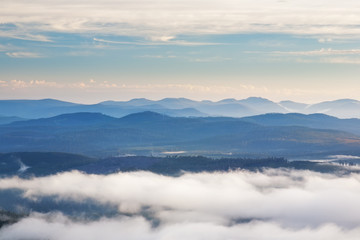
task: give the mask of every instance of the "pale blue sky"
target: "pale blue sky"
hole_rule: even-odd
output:
[[[229,97],[239,99],[251,96],[262,96],[276,101],[288,99],[297,101],[312,102],[342,98],[359,98],[360,86],[360,2],[353,0],[344,2],[332,0],[309,1],[243,0],[208,1],[202,0],[136,0],[132,1],[116,0],[81,1],[53,0],[16,1],[4,0],[0,12],[0,99],[19,98],[53,98],[88,103],[111,99],[120,100],[141,97],[156,99],[167,97],[183,97],[216,100]]]

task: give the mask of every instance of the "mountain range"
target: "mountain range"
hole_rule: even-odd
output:
[[[274,102],[264,98],[254,97],[240,100],[232,99],[225,99],[217,102],[205,100],[203,101],[196,101],[184,98],[167,98],[155,101],[142,98],[125,101],[107,101],[94,104],[81,104],[61,101],[52,99],[32,100],[0,100],[0,124],[11,122],[4,117],[16,117],[28,119],[33,119],[51,117],[66,113],[89,112],[100,113],[115,117],[122,117],[134,113],[148,111],[164,114],[175,117],[200,117],[213,116],[236,117],[241,117],[257,115],[269,113],[298,113],[309,114],[320,113],[340,118],[360,118],[360,101],[349,99],[343,99],[312,104],[299,103],[291,101]]]
[[[222,156],[226,155],[257,156],[298,156],[344,154],[360,155],[360,119],[341,119],[321,114],[306,115],[302,114],[270,114],[241,118],[219,117],[173,117],[153,112],[148,111],[131,114],[121,118],[117,118],[98,113],[91,113],[87,112],[64,114],[53,117],[14,122],[9,124],[0,125],[0,152],[39,151],[65,152],[87,154],[93,156],[111,156],[119,154],[128,154],[145,155],[181,153],[192,155]]]

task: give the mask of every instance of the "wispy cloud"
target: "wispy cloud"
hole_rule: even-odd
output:
[[[195,58],[194,56],[186,56],[168,55],[142,55],[144,56],[140,56],[140,58],[144,58],[161,59],[181,59],[189,62],[200,63],[207,63],[220,62],[229,61],[233,59],[219,56],[207,57],[199,57]]]
[[[22,48],[15,46],[11,44],[0,44],[0,52],[23,52],[24,50]]]
[[[323,48],[319,50],[303,51],[289,51],[285,52],[281,51],[275,51],[269,53],[271,54],[278,55],[282,55],[301,56],[317,56],[336,55],[360,55],[360,49],[346,49],[342,50],[330,49],[332,48],[326,49]]]
[[[8,49],[8,47],[4,45],[0,44],[0,52],[7,51]]]
[[[20,29],[2,30],[1,28],[1,24],[0,26],[0,37],[7,38],[11,38],[29,41],[44,42],[52,42],[52,40],[47,36],[43,34],[31,33],[27,32],[30,31],[37,31],[30,28],[28,29],[24,29],[18,28]]]
[[[91,78],[89,81],[71,82],[71,83],[40,80],[33,80],[29,81],[17,80],[15,79],[10,81],[1,81],[2,84],[12,88],[34,88],[43,87],[58,88],[81,89],[92,89],[96,90],[103,89],[109,89],[129,91],[148,92],[152,92],[183,91],[216,93],[222,93],[238,91],[239,89],[246,90],[255,90],[259,88],[251,85],[238,84],[237,88],[221,85],[211,85],[189,84],[145,84],[126,84],[117,82],[107,81],[97,81]]]
[[[340,57],[333,57],[335,58],[330,58],[322,59],[322,61],[327,63],[344,64],[360,64],[360,57],[356,58]]]
[[[356,65],[360,64],[360,57],[323,57],[325,58],[313,59],[306,59],[300,58],[296,60],[297,62],[308,63],[320,63],[339,64],[347,64]]]
[[[45,32],[87,33],[106,34],[126,36],[138,36],[145,37],[154,42],[171,41],[176,36],[187,34],[210,34],[255,33],[285,33],[301,35],[316,35],[318,39],[329,39],[333,36],[360,37],[360,31],[358,24],[360,20],[359,4],[358,0],[349,0],[341,2],[334,0],[320,0],[316,1],[306,0],[300,2],[271,0],[259,0],[255,2],[251,0],[234,1],[230,0],[223,1],[217,0],[210,2],[199,0],[175,0],[170,2],[166,0],[138,0],[134,1],[96,0],[85,1],[75,0],[70,5],[68,0],[63,0],[51,2],[45,0],[27,1],[21,1],[3,0],[0,15],[3,23],[12,24],[21,32],[33,34],[33,39]],[[184,41],[171,44],[189,44]],[[318,38],[322,35],[326,35],[326,38]],[[18,33],[13,36],[20,36]]]
[[[75,51],[70,51],[66,54],[69,56],[76,56],[74,57],[81,56],[93,56],[98,54],[100,54],[89,50],[77,50]]]
[[[219,62],[228,61],[232,59],[230,58],[223,57],[217,56],[215,57],[211,57],[197,58],[193,58],[189,59],[189,61],[194,62],[204,63],[209,62]]]
[[[97,38],[93,38],[94,41],[100,42],[113,44],[132,45],[149,46],[166,45],[170,45],[189,46],[195,46],[214,45],[218,45],[221,43],[217,43],[197,42],[192,42],[180,40],[170,40],[174,38],[173,37],[171,38],[166,37],[162,38],[149,38],[153,41],[146,41],[148,42],[142,41],[143,42],[135,41],[131,42],[127,41],[116,41],[101,39]],[[162,41],[158,41],[159,39],[163,39]]]
[[[144,56],[140,56],[140,58],[149,58],[160,59],[179,58],[175,55],[142,55]]]
[[[273,51],[269,52],[253,51],[247,51],[244,53],[255,54],[264,54],[270,56],[269,61],[285,61],[289,60],[298,62],[303,63],[318,63],[341,64],[360,64],[360,49],[330,49],[332,48],[325,49],[323,48],[318,50],[300,51]]]
[[[333,42],[333,39],[331,38],[322,37],[324,38],[320,38],[319,37],[318,42],[323,43]]]
[[[51,82],[42,80],[35,80],[27,81],[19,80],[13,79],[15,80],[7,81],[1,81],[0,84],[2,84],[3,87],[8,87],[12,89],[17,89],[22,88],[20,89],[27,88],[32,88],[37,87],[35,88],[42,87],[48,87],[55,88],[53,87],[59,88],[57,87],[62,87],[62,85],[55,82]]]
[[[44,56],[38,53],[32,52],[7,52],[6,55],[12,58],[40,58]]]

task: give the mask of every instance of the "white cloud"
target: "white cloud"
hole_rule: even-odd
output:
[[[106,89],[118,91],[121,90],[125,91],[148,92],[178,92],[180,93],[184,91],[196,92],[213,93],[234,93],[240,91],[246,91],[251,90],[255,91],[260,89],[252,85],[243,85],[239,84],[236,88],[227,86],[219,85],[207,85],[185,84],[124,84],[118,83],[111,81],[95,81],[93,78],[88,81],[84,81],[71,83],[40,80],[32,80],[28,81],[18,80],[15,79],[10,81],[2,81],[1,83],[5,84],[10,87],[15,89],[20,87],[23,88],[37,88],[41,87],[54,88],[81,89],[88,89],[97,90]],[[144,58],[175,58],[176,56],[168,55],[170,56],[154,55],[145,55]]]
[[[144,56],[140,56],[140,58],[147,58],[162,59],[177,58],[177,56],[173,55],[142,55]]]
[[[267,54],[274,57],[269,59],[271,61],[282,61],[280,62],[291,60],[301,63],[317,63],[340,64],[356,64],[354,65],[360,64],[360,49],[330,49],[332,48],[325,49],[323,48],[319,50],[301,51],[276,51],[268,52],[250,51],[246,51],[246,53],[250,53],[257,54],[261,53],[263,54]],[[284,58],[284,56],[295,57],[297,58]],[[275,56],[281,57],[280,59]]]
[[[358,57],[324,57],[316,59],[312,59],[306,58],[308,59],[300,58],[296,59],[297,62],[304,63],[318,63],[337,64],[347,64],[356,65],[360,64],[360,58]]]
[[[6,55],[13,58],[37,58],[44,57],[38,53],[32,52],[7,52]]]
[[[170,40],[176,39],[175,38],[175,36],[152,36],[149,38],[153,41],[155,41],[168,42]]]
[[[326,35],[326,40],[335,37],[360,37],[360,31],[358,24],[360,20],[359,0],[349,0],[340,2],[336,0],[320,0],[316,1],[306,0],[300,1],[254,0],[228,0],[224,1],[184,0],[136,0],[132,1],[98,0],[84,1],[80,0],[72,1],[65,0],[53,1],[39,0],[27,1],[23,0],[17,1],[3,0],[0,12],[1,22],[5,24],[16,24],[15,36],[21,37],[21,32],[26,38],[30,35],[37,36],[42,36],[42,32],[52,31],[61,32],[107,34],[141,36],[154,41],[165,42],[171,42],[176,36],[184,34],[220,34],[257,32],[270,33],[282,33],[316,35],[318,39],[325,39],[319,36]],[[49,40],[45,37],[41,40]]]
[[[42,34],[34,34],[27,32],[32,30],[31,28],[27,29],[22,29],[20,26],[18,29],[12,30],[1,30],[1,22],[0,24],[0,37],[11,38],[25,40],[29,41],[48,42],[52,42],[52,40],[48,37]]]
[[[348,49],[340,50],[330,49],[332,48],[326,49],[323,48],[319,50],[303,51],[293,51],[285,52],[277,51],[271,52],[271,54],[280,55],[303,56],[319,56],[338,55],[360,55],[360,49]]]
[[[172,55],[143,55],[139,57],[141,58],[145,58],[162,59],[173,59],[177,58],[178,59],[182,59],[191,62],[199,63],[203,63],[222,62],[232,60],[232,58],[223,57],[219,56],[204,57],[200,57],[196,58],[192,56],[193,57],[188,57]]]
[[[54,87],[58,87],[58,83],[54,82],[51,82],[43,80],[32,80],[28,83],[32,86],[41,86]]]
[[[360,57],[355,58],[345,57],[335,57],[331,58],[327,58],[321,59],[321,62],[327,63],[340,64],[353,64],[357,65],[360,64]]]
[[[142,42],[136,41],[132,42],[120,41],[104,40],[106,39],[93,38],[94,41],[98,42],[114,44],[131,45],[149,46],[166,45],[170,45],[189,46],[195,46],[214,45],[219,45],[219,43],[215,43],[197,42],[192,42],[180,40],[174,41],[169,41],[174,38],[170,38],[166,37],[162,41],[161,38],[156,37],[152,37],[148,39],[152,40],[150,41],[140,41]]]
[[[348,240],[357,239],[360,233],[360,175],[356,174],[340,177],[306,171],[276,170],[268,170],[263,173],[257,172],[238,171],[223,173],[208,173],[186,174],[179,177],[169,177],[146,172],[135,172],[106,175],[89,175],[77,172],[69,172],[47,177],[29,179],[9,178],[0,180],[0,189],[22,189],[26,198],[35,199],[45,196],[55,197],[59,201],[64,200],[80,202],[85,199],[90,198],[102,203],[110,203],[118,206],[119,210],[131,215],[93,220],[74,220],[66,217],[60,213],[40,214],[34,213],[17,223],[0,230],[0,238],[5,240],[12,239],[52,239],[56,240],[89,239],[208,239],[250,239],[254,240],[267,239],[282,240],[295,239],[324,239],[333,240],[344,239]],[[143,206],[147,207],[148,216],[160,220],[160,225],[155,228],[151,227],[151,223],[141,216]],[[253,218],[253,222],[241,221]]]
[[[21,80],[17,80],[15,79],[10,81],[10,86],[13,88],[24,88],[28,87],[28,86],[27,82]]]
[[[8,87],[12,89],[16,89],[21,88],[21,89],[32,88],[46,87],[47,88],[56,88],[63,87],[65,86],[56,82],[47,81],[43,80],[36,80],[26,81],[14,79],[13,80],[7,81],[0,81],[0,82],[4,87]]]
[[[4,45],[0,44],[0,52],[7,51],[9,48],[9,46]]]
[[[331,42],[334,40],[331,38],[320,38],[319,37],[318,42],[323,43]]]
[[[104,239],[109,240],[125,239],[130,240],[166,240],[170,239],[175,240],[198,240],[205,239],[212,240],[235,239],[264,240],[316,240],[320,239],[333,240],[345,239],[348,240],[357,240],[360,233],[360,228],[348,229],[343,229],[335,225],[327,224],[317,228],[305,228],[301,229],[285,228],[273,222],[256,222],[232,225],[224,225],[208,222],[194,222],[190,220],[177,224],[170,223],[158,228],[152,228],[148,222],[142,217],[122,217],[107,219],[105,218],[98,221],[87,222],[75,221],[65,217],[60,214],[42,215],[38,214],[32,214],[31,216],[13,225],[3,228],[0,232],[0,236],[2,240],[25,239],[75,240],[81,239],[92,240]]]
[[[77,172],[69,172],[47,177],[36,178],[27,180],[14,178],[0,180],[0,189],[8,189],[15,188],[24,190],[24,197],[34,199],[44,196],[56,196],[61,199],[81,202],[85,199],[90,198],[105,204],[109,203],[117,206],[120,212],[135,214],[140,212],[143,206],[150,207],[150,213],[162,222],[186,222],[188,218],[196,222],[208,222],[225,225],[229,225],[236,219],[256,219],[275,222],[283,226],[302,228],[307,226],[316,227],[330,223],[349,228],[360,225],[360,207],[358,203],[360,199],[360,175],[354,175],[341,177],[304,171],[294,171],[270,170],[264,173],[255,173],[239,171],[224,173],[214,173],[186,174],[177,178],[158,175],[147,172],[120,173],[105,176],[97,175],[88,175]]]
[[[198,58],[190,59],[190,61],[195,62],[205,62],[203,63],[210,62],[219,62],[228,61],[232,59],[230,58],[229,58],[217,56],[218,57],[214,57]]]
[[[0,86],[3,87],[7,87],[8,86],[8,82],[6,81],[0,80]]]
[[[83,50],[85,51],[71,51],[66,54],[69,56],[76,56],[74,57],[83,56],[95,56],[96,54],[95,52],[89,51]]]

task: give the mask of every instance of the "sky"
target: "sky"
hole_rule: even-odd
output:
[[[309,103],[344,98],[360,99],[360,80],[360,2],[356,0],[220,0],[124,0],[2,0],[0,11],[0,99],[32,99],[51,98],[86,103],[93,103],[106,100],[126,100],[143,97],[156,100],[167,97],[183,97],[199,100],[218,100],[226,98],[241,99],[252,96],[264,97],[274,101],[291,100]]]

